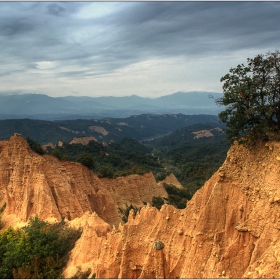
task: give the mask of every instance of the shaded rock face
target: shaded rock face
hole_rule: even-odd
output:
[[[280,143],[272,142],[266,144],[262,143],[251,149],[236,144],[232,146],[223,165],[205,184],[194,196],[185,209],[179,210],[169,205],[163,205],[160,211],[148,205],[136,215],[131,210],[127,224],[108,230],[105,221],[97,221],[96,217],[87,216],[87,222],[82,235],[71,252],[71,256],[65,272],[66,278],[75,274],[77,265],[81,265],[84,270],[90,267],[97,278],[267,278],[280,278],[280,190],[279,186],[280,172]],[[154,243],[160,240],[165,247],[161,250],[154,250]],[[97,222],[103,229],[104,235],[98,235],[95,229]]]
[[[7,224],[11,225],[28,221],[29,217],[36,214],[42,219],[52,221],[59,221],[64,217],[70,220],[81,216],[88,211],[89,213],[96,212],[103,220],[111,225],[117,226],[122,222],[121,215],[118,209],[131,204],[140,207],[144,206],[142,201],[151,202],[153,194],[160,195],[166,191],[162,188],[157,186],[155,179],[152,173],[145,174],[144,176],[134,175],[123,178],[113,179],[101,180],[90,170],[86,167],[78,163],[62,162],[52,156],[47,155],[41,156],[32,151],[22,136],[15,134],[8,140],[0,142],[0,205],[7,204],[4,214],[3,219]],[[120,203],[116,202],[119,198]]]

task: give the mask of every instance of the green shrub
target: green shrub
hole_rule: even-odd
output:
[[[164,188],[165,188],[169,196],[168,199],[168,204],[170,204],[177,208],[182,209],[184,209],[186,206],[186,202],[191,199],[191,195],[188,191],[187,189],[180,189],[172,185],[164,184]]]
[[[154,197],[156,196],[152,197],[152,206],[153,206],[160,210],[162,206],[164,203],[164,199],[161,197],[160,196],[156,197]]]
[[[100,167],[98,174],[97,172],[98,177],[102,178],[104,177],[108,178],[112,178],[114,177],[114,173],[109,167],[105,166],[101,166],[101,169]]]
[[[78,265],[77,270],[74,276],[71,277],[71,279],[87,279],[89,276],[91,272],[91,269],[90,268],[83,272],[82,270],[81,272],[81,267],[79,266]],[[94,277],[93,280],[95,277],[95,273],[94,275],[93,273]]]
[[[92,155],[88,153],[84,153],[80,155],[77,158],[77,162],[79,162],[83,164],[85,166],[91,169],[94,169],[95,165],[94,160]]]
[[[43,155],[44,153],[44,151],[41,145],[37,142],[33,140],[28,137],[27,138],[26,140],[30,148],[37,153]]]
[[[53,149],[51,152],[51,155],[54,156],[60,160],[62,160],[63,155],[61,151],[57,149]]]
[[[80,237],[81,231],[72,229],[68,227],[62,222],[52,225],[42,221],[37,216],[30,219],[28,225],[25,227],[17,230],[10,228],[0,234],[0,278],[62,278],[62,271],[68,260],[68,254],[73,247],[76,240]]]
[[[126,205],[126,209],[124,210],[120,208],[119,209],[119,210],[123,216],[122,219],[124,223],[127,223],[129,214],[132,209],[134,211],[134,215],[135,214],[140,211],[141,208],[139,209],[132,205],[128,206],[129,205]]]

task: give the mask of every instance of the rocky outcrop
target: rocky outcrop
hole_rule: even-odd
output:
[[[152,196],[166,196],[165,190],[157,185],[153,175],[149,173],[143,176],[135,175],[114,179],[100,179],[89,169],[78,163],[63,162],[49,155],[40,156],[31,150],[21,135],[14,134],[11,138],[0,142],[0,206],[7,205],[2,218],[5,224],[14,226],[27,221],[30,216],[36,214],[42,219],[56,221],[65,216],[72,226],[83,227],[82,236],[76,243],[64,272],[66,278],[73,276],[79,266],[83,271],[90,268],[97,278],[279,278],[280,252],[280,190],[278,186],[280,177],[280,142],[258,143],[254,148],[247,148],[236,144],[232,146],[223,165],[219,169],[192,198],[185,209],[179,210],[170,205],[163,205],[160,211],[150,205]],[[127,224],[122,224],[121,215],[118,209],[131,204],[142,209],[136,215],[131,210]],[[144,202],[149,203],[143,208]]]
[[[112,198],[117,206],[118,207],[123,209],[131,204],[137,208],[143,207],[146,203],[152,203],[152,197],[154,196],[169,197],[163,186],[158,186],[152,172],[140,176],[138,175],[133,175],[121,177],[115,179],[101,178],[102,183],[106,186],[107,191],[111,194]]]
[[[47,148],[55,149],[55,145],[51,142],[47,143],[47,144],[42,146],[42,147],[44,151],[48,149]]]
[[[82,265],[83,269],[90,268],[97,278],[279,278],[280,252],[280,190],[278,186],[280,177],[280,143],[272,142],[266,144],[258,143],[255,147],[250,149],[236,144],[232,146],[223,165],[205,184],[194,196],[185,209],[179,210],[169,205],[163,205],[160,211],[148,205],[135,216],[131,210],[128,223],[109,230],[107,225],[94,214],[88,214],[82,235],[75,245],[65,272],[66,277],[72,276],[76,270],[78,265]],[[156,249],[159,240],[164,245],[160,250]],[[98,232],[95,228],[99,225]]]
[[[88,129],[92,131],[96,132],[105,136],[109,134],[109,133],[105,128],[98,126],[89,126]]]
[[[89,142],[92,141],[98,142],[96,138],[92,136],[88,136],[90,137],[75,137],[68,143],[71,144],[77,144],[88,145]]]
[[[42,219],[52,221],[58,221],[64,218],[71,220],[81,216],[87,212],[91,213],[95,212],[106,222],[117,227],[122,220],[122,216],[118,208],[124,208],[131,204],[138,207],[144,206],[143,201],[147,202],[151,202],[153,195],[160,195],[165,194],[165,190],[157,185],[152,172],[143,176],[136,175],[115,179],[99,179],[91,170],[79,163],[74,163],[61,161],[54,157],[49,155],[40,155],[32,151],[22,136],[15,133],[9,140],[0,142],[0,206],[6,203],[6,208],[4,213],[3,220],[10,225],[17,225],[21,222],[27,222],[30,216],[37,214]]]

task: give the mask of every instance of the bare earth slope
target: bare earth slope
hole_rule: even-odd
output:
[[[229,278],[279,278],[280,254],[280,143],[271,142],[266,144],[260,143],[252,149],[237,145],[232,146],[223,165],[205,184],[194,196],[185,209],[181,210],[176,209],[172,206],[164,205],[160,211],[149,205],[141,210],[135,217],[131,211],[128,223],[113,229],[95,214],[88,213],[80,221],[84,228],[81,238],[77,241],[65,272],[66,277],[72,276],[80,265],[83,271],[90,267],[97,278]],[[159,240],[164,243],[164,247],[161,251],[154,249],[154,243]]]
[[[91,136],[87,137],[75,137],[68,143],[71,144],[75,144],[79,143],[83,145],[89,145],[87,144],[91,141],[93,141],[97,142],[97,139],[95,137]]]
[[[164,184],[171,185],[172,185],[180,189],[183,189],[184,188],[172,172],[171,174],[170,174],[163,180],[159,182],[158,181],[158,185],[163,186]]]
[[[100,179],[91,171],[86,167],[78,163],[73,163],[60,161],[54,157],[46,155],[42,156],[32,151],[22,136],[15,134],[9,140],[0,141],[0,205],[7,204],[4,214],[3,219],[6,224],[13,225],[18,225],[27,221],[30,216],[37,214],[39,218],[51,221],[56,221],[60,220],[64,217],[70,220],[82,216],[85,212],[89,211],[89,213],[95,212],[105,221],[111,225],[118,225],[122,220],[118,207],[123,208],[127,205],[144,206],[143,201],[147,202],[151,202],[153,195],[167,195],[163,187],[157,186],[155,179],[152,173],[145,174],[145,176],[133,175],[122,178],[115,179]]]

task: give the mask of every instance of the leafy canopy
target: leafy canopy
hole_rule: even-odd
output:
[[[45,278],[47,279],[62,278],[62,272],[68,260],[70,250],[73,248],[76,241],[81,236],[81,231],[69,228],[63,221],[55,224],[50,224],[41,220],[36,216],[30,219],[28,225],[21,229],[14,229],[10,227],[6,230],[0,232],[0,278],[23,278],[32,279]]]
[[[269,140],[280,132],[280,55],[278,50],[273,53],[269,52],[265,55],[261,54],[252,59],[247,58],[247,67],[243,64],[239,65],[235,68],[231,68],[227,74],[221,78],[221,82],[224,82],[223,87],[224,97],[215,100],[217,104],[226,106],[226,109],[219,114],[221,121],[227,125],[226,131],[228,139],[232,142],[236,140],[242,143],[242,138],[249,140],[262,139]]]
[[[93,157],[90,153],[84,153],[80,155],[77,158],[77,162],[79,162],[83,164],[85,166],[91,169],[93,169],[95,167],[95,163]]]

